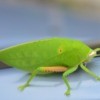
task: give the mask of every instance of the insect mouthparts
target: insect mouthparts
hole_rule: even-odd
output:
[[[96,56],[96,51],[92,51],[89,55],[89,57],[93,57]]]

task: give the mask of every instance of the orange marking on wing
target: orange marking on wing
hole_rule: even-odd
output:
[[[53,66],[51,67],[43,67],[42,71],[43,70],[45,72],[63,72],[67,70],[69,68],[62,66]]]

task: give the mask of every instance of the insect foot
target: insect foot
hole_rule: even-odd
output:
[[[21,91],[23,91],[26,87],[30,86],[27,84],[25,84],[20,86],[17,88]]]
[[[67,90],[65,93],[65,95],[70,95],[70,90]]]

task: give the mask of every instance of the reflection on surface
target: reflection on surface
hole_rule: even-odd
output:
[[[83,71],[80,69],[75,72],[72,74],[68,76],[70,84],[72,89],[71,90],[71,95],[68,97],[67,98],[64,94],[65,89],[66,91],[66,87],[62,79],[62,75],[60,74],[51,75],[43,76],[39,76],[35,77],[33,81],[31,83],[31,87],[25,89],[22,93],[19,91],[18,91],[17,87],[22,84],[26,81],[29,75],[25,72],[20,71],[13,68],[8,68],[10,69],[6,69],[0,70],[0,80],[3,80],[0,83],[0,89],[3,91],[0,91],[0,94],[2,94],[1,98],[5,98],[1,100],[6,100],[6,98],[10,98],[10,97],[14,99],[14,100],[18,100],[20,96],[20,98],[24,98],[24,100],[30,99],[34,97],[36,100],[40,99],[40,96],[43,100],[47,100],[49,96],[49,100],[53,100],[60,98],[60,100],[66,100],[66,98],[70,100],[81,100],[82,98],[85,99],[87,98],[88,100],[95,99],[99,100],[100,98],[100,94],[97,93],[100,93],[100,82],[95,81],[92,77],[88,75]],[[87,67],[93,71],[97,74],[100,75],[100,58],[98,57],[91,62],[87,64]],[[9,89],[11,91],[11,95],[9,91]],[[25,75],[27,76],[22,76]],[[45,92],[45,96],[44,94]],[[17,95],[19,96],[16,96]]]

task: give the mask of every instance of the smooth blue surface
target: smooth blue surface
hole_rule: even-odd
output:
[[[69,12],[63,13],[65,12],[60,13],[63,14],[61,18],[61,26],[57,26],[57,30],[54,29],[55,25],[50,22],[50,17],[48,17],[48,13],[46,9],[44,11],[44,8],[40,9],[27,8],[23,7],[18,7],[0,6],[0,48],[4,48],[13,45],[24,42],[26,41],[39,39],[49,37],[67,37],[76,38],[84,41],[94,39],[100,39],[100,23],[98,22],[89,21],[84,19],[84,20],[79,19],[70,13]],[[28,88],[23,92],[21,92],[16,88],[21,84],[22,84],[27,80],[28,76],[26,72],[23,72],[13,68],[9,69],[6,69],[0,70],[0,100],[80,100],[84,99],[93,100],[99,100],[100,98],[100,81],[98,82],[81,70],[79,70],[68,77],[72,88],[71,91],[71,95],[67,97],[64,94],[64,93],[66,89],[65,84],[63,83],[61,75],[43,76],[38,76],[31,82],[32,86]],[[98,75],[100,75],[100,62],[99,58],[97,58],[87,65],[87,66]]]
[[[61,75],[57,74],[59,75],[43,76],[39,76],[35,77],[35,78],[31,83],[31,87],[30,87],[24,90],[26,91],[20,92],[17,87],[21,84],[23,84],[28,77],[27,73],[23,72],[20,71],[13,68],[9,69],[6,69],[0,70],[0,81],[1,79],[0,86],[0,100],[34,100],[32,99],[39,100],[74,100],[99,100],[100,98],[100,81],[97,81],[85,73],[84,71],[80,70],[77,71],[69,76],[69,81],[71,85],[71,95],[67,97],[64,94],[64,93],[66,89],[65,84],[63,83]],[[98,75],[100,75],[100,63],[99,58],[97,58],[92,61],[92,62],[87,65],[89,68],[90,69]]]

